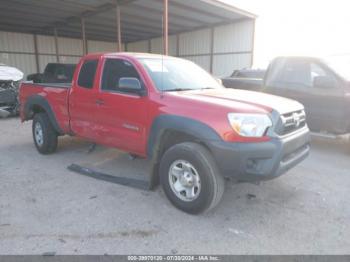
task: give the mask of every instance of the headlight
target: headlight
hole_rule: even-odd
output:
[[[269,116],[264,114],[248,114],[230,113],[229,112],[228,117],[230,124],[235,131],[240,135],[246,137],[262,137],[265,133],[267,129],[268,128],[272,126],[272,122]]]

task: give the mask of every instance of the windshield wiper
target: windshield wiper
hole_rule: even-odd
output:
[[[201,88],[201,90],[208,89],[217,89],[214,87],[205,87]]]
[[[172,89],[164,90],[165,92],[170,91],[182,91],[193,90],[197,90],[212,89],[217,89],[214,87],[205,87],[201,88],[176,88]]]
[[[162,90],[166,92],[171,91],[182,91],[193,90],[195,89],[187,88],[176,88],[174,89]]]

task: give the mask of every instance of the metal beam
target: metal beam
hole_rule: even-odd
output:
[[[212,27],[216,27],[221,26],[238,23],[244,21],[248,21],[252,19],[246,18],[243,19],[239,19],[227,21],[222,22],[218,23],[212,24]],[[205,29],[209,28],[205,26],[202,26],[198,27],[190,28],[186,30],[181,30],[170,33],[169,35],[174,35],[178,34],[187,33],[193,32],[199,30]],[[147,40],[148,38],[140,38],[138,39],[134,40],[137,41]],[[156,35],[154,36],[150,36],[149,38],[157,37],[160,37]]]
[[[210,30],[210,73],[213,73],[213,68],[214,52],[214,38],[215,30],[214,32],[215,28],[213,27],[211,27]]]
[[[40,73],[39,61],[38,52],[37,36],[35,33],[33,37],[34,43],[34,50],[36,69],[36,73]]]
[[[85,27],[86,35],[91,34],[102,35],[106,35],[113,36],[114,39],[117,39],[116,29],[116,25],[112,26],[114,27],[109,26],[93,25],[85,22]],[[136,30],[130,29],[128,30],[123,30],[122,35],[122,37],[127,34],[130,35],[137,37],[146,37],[150,35],[155,35],[155,33],[138,31]],[[81,37],[81,25],[72,25],[70,26],[62,27],[60,28],[60,32],[71,31],[77,32],[77,36]],[[161,35],[159,31],[158,36]]]
[[[255,43],[255,37],[256,23],[256,19],[254,19],[253,24],[254,22],[253,27],[252,44],[251,59],[251,66],[252,68],[254,63],[254,59]]]
[[[148,39],[148,53],[152,53],[152,43],[151,39]]]
[[[164,0],[163,9],[163,51],[164,55],[168,55],[168,0]]]
[[[175,13],[176,12],[170,13],[169,11],[169,15],[170,15],[172,19],[177,19],[182,21],[186,21],[197,24],[206,24],[206,21],[201,20],[197,18],[193,17],[186,16]],[[150,13],[151,16],[159,15],[162,13],[162,9],[159,10],[159,8],[157,9],[142,5],[134,4],[144,11]]]
[[[111,42],[116,42],[117,40],[116,35],[110,32],[100,33],[90,32],[87,28],[86,30],[86,35],[89,40],[107,40]],[[72,37],[74,38],[81,39],[80,34],[81,36],[81,34],[80,30],[72,29],[74,28],[68,28],[70,29],[60,30],[60,36]],[[131,34],[129,33],[125,33],[123,34],[123,38],[126,42],[129,39],[136,40],[140,39],[140,36]]]
[[[159,17],[153,16],[149,16],[151,15],[146,12],[141,12],[135,8],[126,6],[127,7],[124,7],[122,11],[125,15],[130,17],[132,19],[137,19],[142,22],[144,22],[149,21],[154,23],[160,25],[164,9],[159,15]],[[173,19],[173,16],[170,23],[169,21],[169,25],[173,27],[184,28],[193,27],[198,26],[198,23],[195,23],[178,19]]]
[[[122,44],[121,27],[121,17],[120,8],[119,4],[117,4],[116,9],[117,31],[117,50],[118,52],[122,52]]]
[[[157,31],[160,35],[162,32],[162,28],[161,17],[159,20],[150,18],[131,15],[122,10],[123,16],[121,20],[121,21],[123,28],[128,25],[132,26],[137,27],[147,32],[148,31]],[[102,23],[107,23],[115,25],[115,19],[110,19],[106,16],[102,17],[103,16],[97,16],[90,19],[89,18],[89,23],[93,23],[97,22]],[[182,25],[178,25],[173,23],[169,23],[170,27],[174,30],[182,30],[189,27],[187,27]]]
[[[178,34],[176,34],[176,56],[179,57],[180,55],[180,35]]]
[[[86,55],[87,53],[87,43],[85,29],[85,20],[82,16],[81,21],[81,29],[82,39],[83,55]]]
[[[185,10],[190,11],[197,13],[198,13],[212,17],[214,17],[221,20],[229,20],[229,19],[220,15],[218,15],[214,13],[206,11],[189,6],[188,5],[177,2],[172,1],[171,4],[172,6],[176,6],[177,7]],[[160,2],[163,0],[156,0],[154,1]],[[187,1],[182,1],[185,2]]]
[[[115,2],[110,2],[99,6],[94,8],[90,8],[90,9],[83,12],[78,15],[68,17],[62,20],[59,20],[42,27],[43,28],[51,27],[61,23],[74,23],[80,21],[80,18],[83,17],[85,18],[93,16],[110,10],[115,8],[117,4],[116,0]],[[118,0],[118,5],[124,5],[132,2],[136,0]]]
[[[56,61],[57,63],[61,62],[58,60],[60,60],[59,57],[58,42],[58,37],[57,28],[55,27],[54,29],[53,27],[54,35],[55,51],[56,57]]]

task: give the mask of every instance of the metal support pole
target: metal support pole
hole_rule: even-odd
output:
[[[251,58],[251,66],[252,68],[254,64],[254,60],[255,44],[255,37],[256,23],[256,19],[254,19],[253,24],[253,28],[252,43]]]
[[[81,19],[81,27],[82,39],[83,55],[86,55],[87,53],[87,43],[86,39],[85,24],[85,20],[82,16]]]
[[[152,44],[151,39],[148,39],[148,53],[152,53]]]
[[[179,57],[180,55],[180,35],[178,34],[176,34],[176,56]]]
[[[36,73],[40,73],[39,61],[38,52],[37,36],[37,34],[34,34],[34,47],[35,57],[36,69]]]
[[[215,28],[213,27],[211,27],[210,30],[210,71],[211,75],[213,72],[213,68],[214,52],[214,35],[215,31],[214,33]]]
[[[164,0],[163,9],[163,51],[164,55],[168,55],[168,0]]]
[[[55,26],[54,31],[54,40],[55,46],[56,58],[56,62],[59,63],[60,61],[59,57],[58,42],[58,36],[57,29]]]
[[[116,7],[116,11],[117,27],[117,50],[118,52],[122,52],[122,48],[121,31],[121,19],[120,8],[118,4]]]

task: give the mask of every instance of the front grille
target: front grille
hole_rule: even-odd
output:
[[[296,111],[284,114],[280,116],[280,120],[275,131],[276,131],[277,134],[281,136],[286,135],[304,127],[306,124],[306,116],[304,110],[298,110],[300,111]]]

